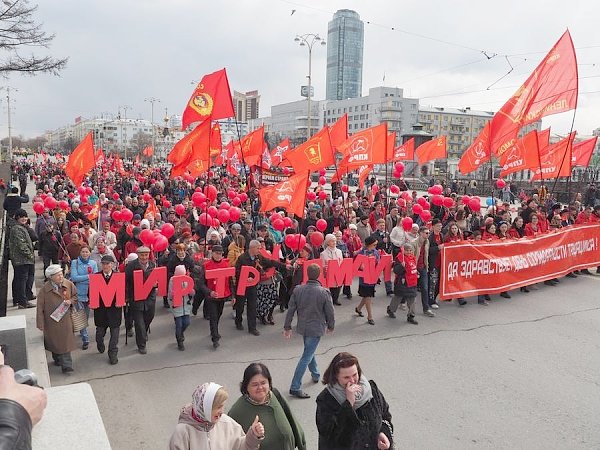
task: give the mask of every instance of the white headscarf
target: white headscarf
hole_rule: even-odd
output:
[[[192,395],[192,409],[195,415],[204,421],[212,424],[212,411],[214,399],[217,392],[222,386],[213,382],[208,382],[197,387]]]

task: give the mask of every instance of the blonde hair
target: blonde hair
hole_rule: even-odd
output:
[[[212,408],[213,411],[219,408],[224,405],[228,398],[228,394],[224,387],[220,387],[217,391],[214,398]]]

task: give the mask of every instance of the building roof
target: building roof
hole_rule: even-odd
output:
[[[458,115],[473,116],[479,116],[489,118],[493,117],[495,113],[494,112],[486,111],[473,110],[468,107],[461,109],[456,108],[436,107],[428,106],[430,107],[419,106],[419,113],[441,113]]]

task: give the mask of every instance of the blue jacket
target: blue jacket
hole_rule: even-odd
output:
[[[85,302],[89,302],[89,277],[90,273],[98,273],[98,268],[97,264],[94,260],[88,259],[86,263],[79,257],[71,261],[71,271],[70,280],[76,285],[78,301]],[[87,268],[91,266],[91,271]]]

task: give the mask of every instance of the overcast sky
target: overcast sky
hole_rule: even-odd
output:
[[[328,23],[336,10],[346,8],[356,10],[365,22],[363,95],[373,86],[384,85],[403,88],[405,96],[419,98],[421,106],[467,107],[482,110],[497,110],[527,77],[565,30],[569,27],[577,51],[580,81],[579,105],[575,119],[575,129],[585,135],[600,126],[600,42],[596,1],[519,0],[489,1],[455,1],[313,0],[212,0],[39,0],[37,17],[47,32],[57,34],[49,53],[57,57],[70,57],[67,67],[59,76],[43,75],[32,77],[14,75],[0,84],[14,86],[13,134],[31,137],[72,122],[78,116],[90,118],[106,113],[116,114],[120,105],[128,105],[127,117],[150,119],[151,106],[143,99],[154,96],[162,101],[155,106],[155,121],[163,117],[165,106],[170,114],[180,114],[193,89],[192,80],[198,80],[205,74],[226,67],[232,89],[240,91],[259,90],[261,97],[260,115],[269,116],[271,105],[300,99],[299,86],[304,84],[308,69],[308,51],[293,41],[296,34],[317,33],[326,39]],[[316,99],[325,98],[326,48],[320,47],[313,50],[313,81]],[[544,119],[544,126],[552,125],[554,132],[567,134],[574,114],[570,112]],[[0,135],[6,136],[6,98],[1,98]],[[509,62],[515,69],[503,78],[510,69]]]

